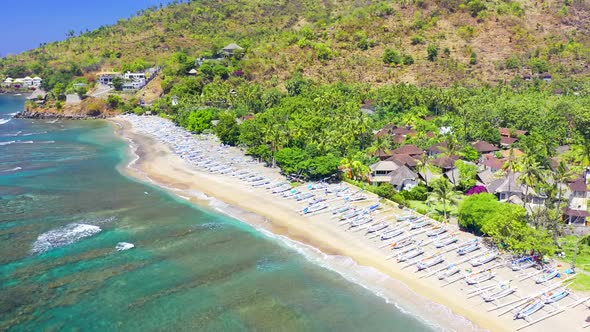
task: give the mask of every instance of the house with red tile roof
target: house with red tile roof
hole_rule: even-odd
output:
[[[485,141],[478,141],[472,144],[472,145],[479,153],[484,154],[499,151],[500,149],[494,145]]]

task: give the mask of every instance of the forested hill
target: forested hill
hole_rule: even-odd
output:
[[[590,4],[584,0],[409,0],[387,1],[353,0],[200,0],[188,2],[177,2],[163,8],[150,8],[129,19],[89,32],[71,33],[67,40],[48,44],[20,55],[7,57],[0,61],[0,72],[7,76],[17,77],[32,74],[48,77],[57,74],[91,74],[103,70],[119,69],[124,65],[136,62],[163,63],[174,53],[182,51],[192,57],[211,56],[232,41],[247,49],[240,66],[248,79],[262,83],[273,81],[282,82],[298,70],[319,82],[413,83],[419,85],[447,86],[457,82],[466,85],[492,84],[538,73],[550,73],[556,81],[582,77],[590,73],[588,62],[590,55]]]

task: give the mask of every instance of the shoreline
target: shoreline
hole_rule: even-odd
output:
[[[130,143],[129,149],[137,156],[122,171],[133,177],[153,184],[201,206],[211,208],[210,200],[218,200],[228,205],[237,215],[215,208],[219,212],[229,215],[275,237],[313,248],[330,259],[351,260],[346,264],[327,267],[350,281],[358,284],[397,306],[400,310],[420,318],[420,320],[437,324],[437,328],[461,331],[481,331],[485,329],[496,331],[512,331],[525,323],[488,314],[482,305],[466,300],[460,292],[466,287],[456,284],[444,289],[430,279],[419,279],[409,270],[404,270],[393,262],[385,259],[382,251],[368,244],[368,240],[359,233],[348,232],[320,216],[304,217],[295,212],[292,201],[281,200],[269,193],[261,193],[238,181],[197,170],[178,156],[167,146],[153,138],[134,129],[129,121],[119,118],[108,120],[118,125],[116,132]],[[528,331],[544,328],[564,327],[554,320],[530,327]],[[572,322],[570,331],[581,327],[582,320],[579,326]],[[353,280],[343,274],[352,270]],[[278,174],[276,170],[267,169],[267,172],[274,172]],[[376,289],[366,285],[376,284]],[[313,262],[323,265],[321,260]]]

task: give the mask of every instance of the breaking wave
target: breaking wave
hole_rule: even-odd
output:
[[[17,171],[22,170],[22,167],[13,167],[15,168],[0,171],[1,172],[13,172]]]
[[[102,230],[99,226],[84,224],[72,223],[60,228],[46,232],[38,236],[37,240],[33,244],[31,252],[35,254],[43,253],[53,249],[70,245],[83,239],[94,235],[100,232]]]
[[[11,119],[0,119],[0,125],[7,123],[11,121]]]
[[[17,141],[12,140],[14,141],[0,142],[0,146],[8,145],[13,144]]]

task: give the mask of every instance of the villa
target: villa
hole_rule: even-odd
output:
[[[37,76],[33,78],[32,78],[28,76],[24,78],[18,78],[14,79],[9,77],[4,80],[3,82],[3,86],[7,87],[24,88],[28,88],[32,87],[37,88],[41,87],[42,83],[42,79],[41,78]]]

